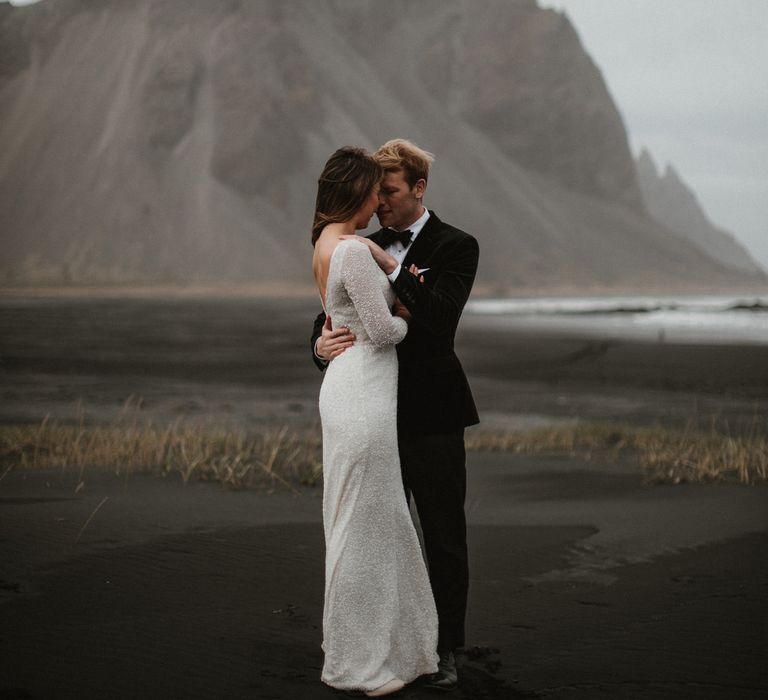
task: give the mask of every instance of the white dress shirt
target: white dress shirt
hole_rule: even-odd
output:
[[[395,241],[384,249],[397,260],[398,265],[393,272],[388,275],[390,282],[394,282],[401,270],[403,261],[406,256],[409,249],[429,218],[430,214],[425,206],[424,211],[420,217],[413,223],[401,230],[410,229],[412,233],[410,241],[405,246],[399,241]]]

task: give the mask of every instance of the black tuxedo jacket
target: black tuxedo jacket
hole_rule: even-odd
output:
[[[449,432],[477,423],[479,419],[468,382],[454,349],[454,338],[461,313],[471,291],[478,265],[479,249],[474,237],[441,221],[431,210],[430,217],[409,249],[393,287],[399,299],[408,309],[413,317],[406,338],[397,347],[399,366],[398,397],[398,430],[401,435],[410,433],[421,434]],[[321,370],[326,366],[314,354],[314,348],[325,320],[325,314],[321,312],[316,319],[311,343],[313,359]],[[419,268],[430,268],[424,272],[424,284],[406,270],[413,263]],[[381,230],[369,236],[374,242],[378,242]]]

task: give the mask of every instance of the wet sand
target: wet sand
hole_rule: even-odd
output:
[[[0,698],[340,698],[320,683],[323,543],[319,489],[270,494],[226,490],[216,485],[134,475],[126,479],[88,471],[84,490],[68,473],[9,471],[0,482]],[[731,485],[648,486],[634,464],[562,457],[470,453],[467,510],[472,574],[467,645],[454,698],[764,698],[768,693],[764,661],[768,648],[768,488]],[[144,398],[140,415],[164,422],[178,417],[258,427],[266,423],[305,425],[314,422],[320,375],[306,359],[313,301],[85,300],[74,302],[3,300],[0,306],[0,421],[38,421],[47,413],[63,421],[74,420],[73,402],[80,401],[89,422],[113,422],[130,395]],[[458,341],[486,426],[514,428],[570,420],[619,420],[632,423],[674,425],[720,417],[735,431],[762,424],[768,399],[768,364],[763,346],[681,346],[517,333],[490,328],[467,319]],[[401,697],[435,697],[410,688]]]
[[[257,428],[266,424],[309,425],[317,421],[317,397],[322,376],[308,358],[311,324],[319,306],[313,299],[271,300],[203,298],[126,299],[116,298],[24,299],[0,297],[0,422],[38,422],[47,414],[62,422],[75,422],[78,403],[91,423],[110,423],[118,418],[128,397],[141,400],[142,416],[161,422],[190,418]],[[465,315],[457,339],[457,349],[469,376],[484,424],[495,427],[525,427],[533,423],[570,420],[682,425],[690,421],[706,426],[716,417],[734,431],[749,430],[757,418],[768,416],[768,345],[685,345],[599,338],[500,327],[487,317]]]

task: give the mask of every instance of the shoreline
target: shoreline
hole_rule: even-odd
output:
[[[264,300],[319,299],[317,290],[311,280],[306,282],[248,282],[130,283],[101,283],[74,285],[54,284],[40,284],[20,285],[0,284],[0,300],[25,299],[43,299],[62,300],[82,298],[129,299],[140,298],[147,299],[188,298],[233,299],[245,298],[255,301]],[[471,300],[548,298],[615,297],[741,295],[768,294],[768,284],[758,284],[720,287],[686,285],[678,287],[673,285],[630,288],[625,287],[571,285],[536,287],[504,288],[476,283]]]

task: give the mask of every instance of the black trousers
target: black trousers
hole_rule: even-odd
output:
[[[464,429],[453,432],[437,434],[401,434],[399,441],[400,460],[406,494],[414,499],[422,529],[430,580],[437,609],[439,624],[438,650],[452,650],[465,644],[465,622],[469,577],[464,504],[466,492],[466,478]]]

